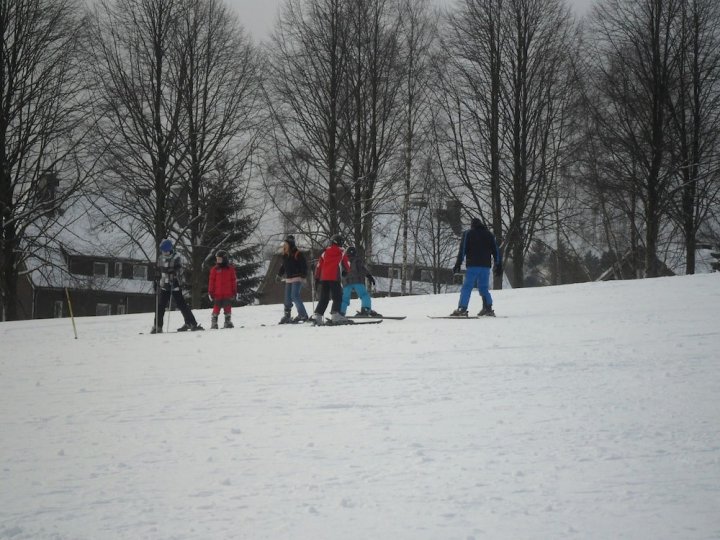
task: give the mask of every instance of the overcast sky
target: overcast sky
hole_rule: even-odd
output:
[[[225,0],[239,15],[243,25],[248,32],[252,35],[255,40],[264,40],[269,34],[273,25],[279,7],[284,0]],[[576,9],[579,14],[584,14],[593,0],[568,0]],[[450,6],[455,0],[433,0],[436,5],[443,6]]]

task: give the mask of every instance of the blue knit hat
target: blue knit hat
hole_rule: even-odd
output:
[[[173,245],[170,239],[164,239],[160,242],[159,247],[160,251],[164,253],[171,253],[173,250]]]

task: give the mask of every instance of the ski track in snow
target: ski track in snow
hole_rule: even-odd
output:
[[[246,328],[170,335],[136,335],[151,326],[152,314],[78,319],[79,339],[74,341],[69,319],[0,323],[0,539],[230,539],[234,538],[351,539],[720,539],[720,273],[710,275],[493,292],[496,311],[507,318],[454,321],[426,319],[427,314],[445,314],[455,308],[457,295],[378,299],[373,304],[381,313],[408,314],[408,320],[361,327],[314,328],[301,325],[276,326],[281,306],[235,308],[233,320]],[[195,311],[199,321],[209,320],[209,311]],[[469,306],[479,310],[477,293]]]

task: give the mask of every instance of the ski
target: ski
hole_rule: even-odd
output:
[[[467,316],[463,317],[457,316],[430,316],[426,316],[430,319],[437,319],[460,320],[466,320],[483,319],[504,318],[508,318],[505,316]]]
[[[369,320],[380,320],[384,319],[391,320],[403,320],[407,318],[407,316],[362,316],[356,315],[354,316],[348,316],[347,319],[362,320],[364,319]]]
[[[359,322],[352,320],[339,324],[334,324],[328,321],[321,325],[311,324],[311,326],[335,326],[339,327],[344,326],[354,326],[361,325],[378,324],[383,322],[382,319],[377,319],[373,320],[367,320]]]

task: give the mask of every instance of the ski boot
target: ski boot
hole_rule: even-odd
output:
[[[468,312],[466,308],[459,307],[450,314],[450,317],[468,317]]]
[[[363,317],[380,318],[383,316],[370,308],[364,307],[358,312],[357,311],[356,317]]]
[[[224,326],[222,327],[225,329],[229,329],[234,328],[234,326],[231,320],[231,315],[229,314],[225,314]]]
[[[291,311],[289,310],[285,310],[284,315],[279,322],[279,324],[287,324],[292,322]]]
[[[153,326],[150,331],[150,334],[158,334],[163,333],[163,331],[162,326]]]
[[[315,326],[320,326],[324,325],[323,315],[321,314],[315,313],[313,316],[312,321]]]
[[[338,312],[331,312],[329,324],[334,325],[341,325],[352,324],[352,321],[346,318],[345,316]]]
[[[309,319],[307,315],[298,315],[291,321],[296,324],[299,323],[304,323],[308,321]]]
[[[177,329],[177,332],[184,332],[189,330],[192,331],[203,331],[204,329],[201,325],[196,322],[191,324],[186,323],[181,327]]]
[[[211,317],[211,329],[218,329],[218,314],[212,314]]]
[[[478,313],[478,317],[483,316],[490,316],[494,318],[495,314],[492,308],[492,305],[488,304],[484,297],[483,298],[483,305],[482,310]]]

